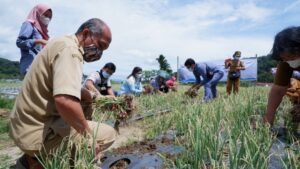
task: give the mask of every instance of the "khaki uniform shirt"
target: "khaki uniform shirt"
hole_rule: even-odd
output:
[[[50,129],[58,119],[62,120],[57,111],[54,100],[54,96],[62,94],[73,96],[80,99],[81,95],[81,86],[83,63],[83,51],[82,47],[79,47],[79,43],[75,35],[71,36],[66,36],[50,41],[36,57],[22,83],[22,87],[20,92],[16,99],[16,100],[10,119],[10,135],[14,140],[17,146],[24,150],[40,150],[46,137],[51,130]],[[71,128],[64,123],[66,128],[67,127]]]
[[[288,86],[290,83],[290,79],[292,76],[294,70],[296,70],[300,71],[300,67],[296,68],[295,69],[290,67],[288,63],[284,62],[279,62],[278,66],[277,64],[277,69],[274,81],[274,84],[281,86]]]

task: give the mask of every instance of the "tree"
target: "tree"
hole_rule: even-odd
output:
[[[0,79],[16,79],[20,78],[19,67],[19,62],[17,61],[11,61],[7,59],[3,58],[0,57]]]
[[[160,54],[158,58],[155,59],[158,61],[160,68],[160,70],[163,70],[170,74],[172,74],[172,70],[169,63],[168,62],[165,57],[165,55],[164,57],[161,53],[161,56]]]
[[[258,57],[258,82],[269,82],[267,83],[273,82],[273,78],[274,79],[271,73],[271,68],[276,67],[277,63],[278,62],[272,59],[268,56],[260,56],[262,57]]]
[[[152,78],[157,75],[158,71],[159,70],[144,70],[143,73],[143,81],[145,82],[149,82],[151,79]]]

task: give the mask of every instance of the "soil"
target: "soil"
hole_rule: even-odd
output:
[[[124,126],[120,127],[120,134],[118,135],[117,136],[116,140],[112,146],[111,148],[117,148],[129,143],[133,141],[140,141],[144,139],[144,134],[140,126],[134,124],[130,126]],[[23,154],[21,150],[17,147],[16,146],[12,146],[13,144],[14,143],[9,143],[9,147],[8,147],[4,149],[0,150],[0,159],[4,156],[10,157],[8,158],[10,159],[4,162],[11,165],[7,165],[12,167],[9,168],[14,169],[15,166],[13,166],[16,162],[17,159]],[[121,162],[116,165],[119,166],[126,166],[126,164],[122,165],[123,162],[119,161]],[[112,168],[115,169],[123,169],[121,168]]]
[[[109,154],[121,155],[136,154],[155,154],[159,152],[160,154],[164,155],[164,157],[174,162],[176,161],[176,157],[178,154],[167,151],[168,152],[163,152],[159,151],[162,150],[161,147],[171,147],[176,145],[175,139],[174,138],[163,135],[164,136],[159,137],[156,139],[147,139],[140,141],[136,141],[132,143],[132,144],[117,148],[112,149],[110,153]],[[110,169],[126,169],[126,165],[127,167],[131,161],[126,161],[126,159],[121,159],[110,166]],[[178,136],[176,140],[182,140]]]
[[[111,165],[113,166],[110,167],[110,169],[126,169],[128,167],[129,163],[127,160],[120,160],[115,163]]]
[[[165,137],[163,137],[163,138],[159,140],[157,139],[153,140],[147,139],[139,142],[135,142],[132,144],[125,146],[113,149],[112,150],[113,154],[120,154],[120,155],[124,154],[139,153],[143,154],[146,153],[150,153],[156,150],[157,150],[158,145],[174,145],[175,143],[175,141],[167,138]]]
[[[133,124],[129,125],[131,126],[123,126],[119,128],[119,133],[121,134],[118,134],[116,139],[111,148],[117,148],[123,146],[128,143],[133,142],[140,141],[144,139],[144,133],[140,126]]]

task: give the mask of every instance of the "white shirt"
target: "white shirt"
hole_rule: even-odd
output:
[[[99,73],[100,72],[94,72],[90,74],[85,81],[84,86],[86,85],[87,80],[91,80],[94,84],[95,87],[100,91],[100,90],[104,90],[105,89],[100,89],[99,85],[101,82],[101,77]],[[107,87],[111,87],[111,83],[110,79],[105,80],[107,81]]]

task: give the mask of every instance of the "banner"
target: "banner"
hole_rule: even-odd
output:
[[[256,57],[254,58],[249,58],[241,59],[245,66],[245,70],[241,70],[241,76],[240,80],[245,81],[256,81],[257,79],[257,59]],[[181,66],[178,71],[179,75],[179,82],[182,83],[193,83],[195,82],[195,78],[193,73],[187,70],[185,66]],[[224,64],[225,59],[223,60],[219,60],[213,61],[214,63],[222,68],[223,68],[224,74],[223,79],[222,77],[221,81],[227,81],[227,77],[228,71],[230,69],[225,69],[225,65]]]

